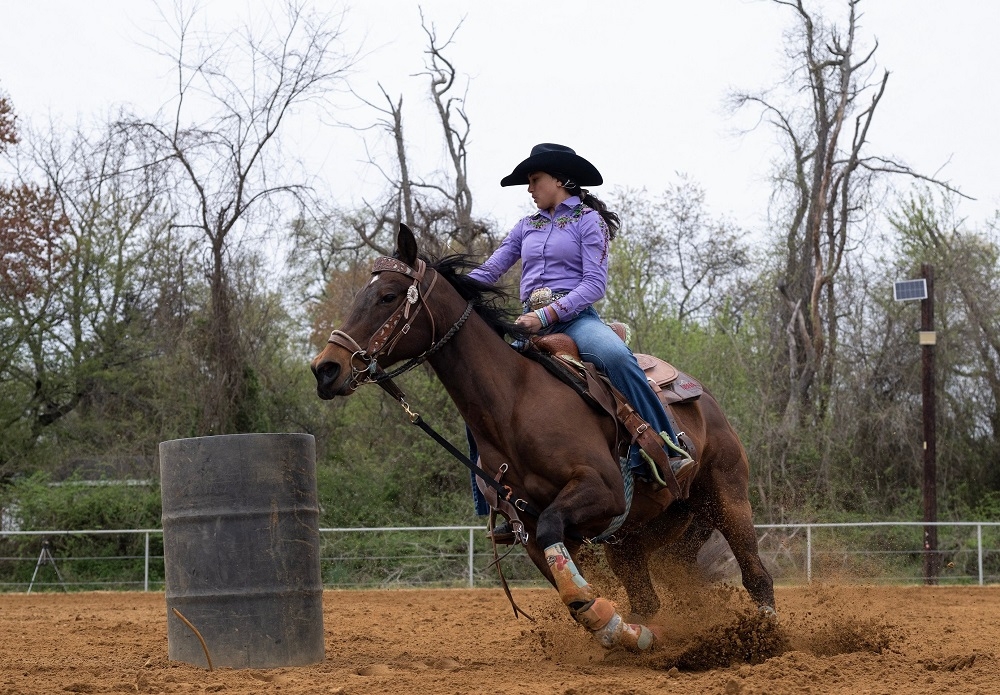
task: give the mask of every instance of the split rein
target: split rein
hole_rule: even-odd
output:
[[[435,270],[427,290],[421,294],[419,287],[427,270],[426,263],[418,258],[415,269],[397,259],[383,256],[376,259],[370,272],[373,276],[385,271],[401,273],[413,280],[401,305],[370,338],[367,348],[362,348],[353,337],[340,330],[333,330],[327,342],[351,351],[351,389],[355,390],[365,383],[375,383],[400,403],[410,420],[467,467],[487,485],[495,490],[501,498],[511,502],[517,508],[537,518],[539,513],[524,499],[512,500],[513,490],[491,478],[474,462],[422,420],[420,414],[412,411],[403,392],[392,380],[424,362],[450,340],[462,327],[474,309],[474,303],[469,301],[464,312],[438,342],[434,340],[436,330],[433,315],[426,303],[440,275]],[[385,372],[377,363],[378,356],[389,354],[401,338],[408,333],[414,320],[425,307],[431,324],[431,343],[427,350],[390,372]],[[362,369],[355,368],[355,358],[365,365]],[[411,309],[418,303],[411,316]]]

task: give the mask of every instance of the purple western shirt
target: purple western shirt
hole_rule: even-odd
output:
[[[598,212],[581,204],[579,197],[572,196],[558,205],[551,217],[545,209],[519,220],[489,259],[468,274],[477,280],[494,283],[520,259],[522,263],[520,298],[526,302],[533,290],[544,287],[569,294],[551,303],[560,321],[570,320],[605,295],[608,267],[609,230],[606,223]]]

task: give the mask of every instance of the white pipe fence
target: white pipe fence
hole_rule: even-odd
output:
[[[979,586],[985,585],[984,562],[984,552],[990,552],[1000,559],[1000,548],[984,549],[983,540],[983,527],[1000,530],[1000,522],[906,522],[895,521],[891,522],[853,522],[802,524],[791,525],[785,524],[763,524],[755,525],[756,530],[768,529],[804,528],[806,533],[806,549],[805,558],[807,583],[812,581],[813,529],[887,528],[892,527],[898,528],[921,529],[933,526],[939,528],[976,528],[976,538],[977,577]],[[937,553],[941,558],[949,553],[949,549],[943,549],[939,538]],[[1000,581],[1000,576],[993,575],[996,581]],[[917,552],[922,553],[926,551],[921,547]]]
[[[920,570],[924,556],[923,529],[931,525],[939,528],[937,584],[977,584],[1000,583],[1000,522],[886,522],[757,524],[760,554],[778,584],[810,583],[818,578],[825,581],[919,583],[924,581]],[[491,549],[480,525],[360,528],[321,528],[321,566],[325,588],[417,587],[422,586],[496,586]],[[163,587],[162,529],[100,530],[0,531],[0,591],[108,589],[159,590]],[[504,561],[504,572],[512,584],[539,584],[542,579],[521,548],[516,548]],[[119,537],[118,547],[135,548],[116,555],[87,554],[87,539],[115,535]],[[718,578],[739,577],[733,558],[723,543],[712,562]]]

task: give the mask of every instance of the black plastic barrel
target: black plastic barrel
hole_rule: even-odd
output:
[[[171,440],[159,444],[169,659],[207,667],[204,649],[194,632],[174,612],[174,608],[199,631],[215,667],[264,668],[313,664],[324,660],[322,602],[314,437],[303,434],[242,434]]]

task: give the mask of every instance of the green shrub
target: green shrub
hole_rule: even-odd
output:
[[[145,486],[127,486],[111,481],[83,481],[76,477],[60,483],[53,483],[47,473],[37,473],[13,483],[4,494],[6,503],[16,505],[16,515],[22,530],[46,530],[51,529],[70,530],[159,528],[161,512],[160,492],[158,483]]]
[[[22,530],[68,530],[159,529],[161,512],[159,485],[127,486],[106,481],[90,482],[75,478],[55,485],[46,472],[15,481],[2,494],[0,505],[9,510]],[[134,585],[144,578],[145,537],[141,534],[54,534],[45,540],[59,570],[60,577],[45,563],[38,564],[43,540],[36,536],[11,536],[0,539],[0,554],[9,560],[0,565],[0,581],[17,584],[29,583],[37,563],[39,571],[38,581],[59,588],[58,579],[75,588],[103,588],[109,583],[121,586]],[[160,534],[151,534],[151,556],[162,556],[162,538]],[[153,582],[162,581],[162,563],[150,568]]]

